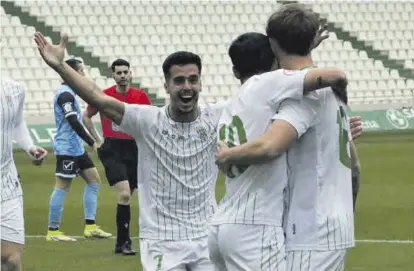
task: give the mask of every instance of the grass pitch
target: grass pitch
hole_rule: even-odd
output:
[[[357,246],[350,252],[347,260],[346,271],[407,271],[414,270],[414,146],[414,131],[409,133],[366,134],[357,143],[362,165],[362,175],[360,193],[357,204],[356,221],[356,239],[361,240],[377,240],[377,242],[357,242]],[[22,179],[24,191],[25,219],[27,239],[24,254],[24,271],[72,271],[103,270],[101,271],[141,270],[139,256],[129,257],[113,255],[114,239],[104,240],[81,240],[73,243],[46,243],[44,236],[47,230],[48,204],[50,195],[53,189],[55,160],[52,153],[42,168],[33,167],[23,152],[15,152],[15,160]],[[79,236],[83,235],[83,194],[84,182],[80,177],[73,181],[72,189],[65,201],[61,230],[70,235]],[[116,204],[115,193],[108,187],[102,167],[97,157],[93,154],[93,160],[98,167],[103,184],[100,191],[97,218],[98,223],[105,230],[115,234],[115,216]],[[135,194],[132,207],[131,235],[138,236],[138,217],[137,198]],[[224,192],[223,182],[220,178],[217,185],[217,197],[220,198]],[[133,247],[138,248],[138,239],[133,239]],[[410,242],[399,242],[395,240],[413,240]]]

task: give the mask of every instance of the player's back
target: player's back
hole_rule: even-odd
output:
[[[346,106],[333,93],[329,87],[318,91],[304,98],[301,105],[310,108],[312,122],[307,130],[293,145],[289,150],[287,158],[289,170],[289,177],[287,194],[288,209],[285,226],[287,250],[332,250],[348,248],[354,246],[352,191],[350,161],[350,142],[352,138],[350,134]]]
[[[281,226],[283,207],[283,193],[287,180],[286,160],[283,155],[279,158],[266,163],[244,167],[234,167],[226,178],[226,194],[212,220],[212,224],[223,224],[227,223],[242,224],[256,224]],[[306,72],[288,73],[282,69],[274,72],[253,76],[242,85],[223,112],[219,122],[219,138],[227,143],[230,147],[250,141],[264,134],[268,128],[281,102],[287,98],[300,99],[303,92],[303,80]]]
[[[74,102],[73,104],[75,108],[77,118],[81,123],[81,111],[80,106],[76,98],[75,92],[68,86],[64,84],[61,84],[58,89],[56,94],[54,98],[54,107],[55,121],[57,129],[56,134],[54,140],[54,151],[56,155],[61,155],[78,156],[82,155],[85,151],[82,140],[72,128],[68,122],[65,117],[65,111],[71,112],[72,108],[70,104],[63,104],[63,108],[60,107],[58,103],[59,96],[63,93],[67,92],[74,96]]]

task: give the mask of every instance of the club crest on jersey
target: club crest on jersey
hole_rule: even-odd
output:
[[[208,135],[207,137],[207,132],[206,128],[205,128],[201,126],[200,126],[196,128],[196,130],[201,140],[205,141],[206,139],[207,141]]]

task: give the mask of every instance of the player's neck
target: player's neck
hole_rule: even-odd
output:
[[[174,110],[171,106],[172,105],[168,105],[167,111],[169,116],[173,121],[178,122],[183,122],[183,123],[195,121],[198,117],[200,113],[200,111],[198,107],[194,110],[188,113],[184,113],[178,110]]]
[[[310,55],[306,56],[301,56],[293,55],[295,56],[289,55],[287,55],[280,59],[280,67],[284,69],[293,70],[300,70],[304,68],[314,66],[313,60],[312,59]]]
[[[120,93],[121,94],[126,94],[129,88],[129,85],[125,86],[121,86],[117,85],[116,88],[116,92]]]

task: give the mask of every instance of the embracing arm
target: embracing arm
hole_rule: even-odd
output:
[[[242,145],[224,149],[217,154],[217,160],[219,160],[223,163],[237,165],[245,165],[260,164],[276,158],[285,152],[293,141],[297,138],[297,131],[290,123],[284,120],[276,120],[265,133],[265,134],[257,138]]]
[[[313,124],[316,114],[314,108],[318,104],[313,104],[311,100],[305,97],[302,101],[290,99],[283,102],[279,109],[279,112],[273,117],[274,121],[263,135],[242,145],[230,148],[224,148],[217,153],[216,158],[219,163],[242,165],[259,164],[278,157],[288,149],[292,142],[306,132],[309,127]]]
[[[334,68],[317,68],[308,71],[305,77],[304,84],[304,94],[317,90],[322,88],[331,87],[334,92],[339,98],[342,101],[347,105],[347,95],[346,88],[348,83],[346,75],[342,70]]]

